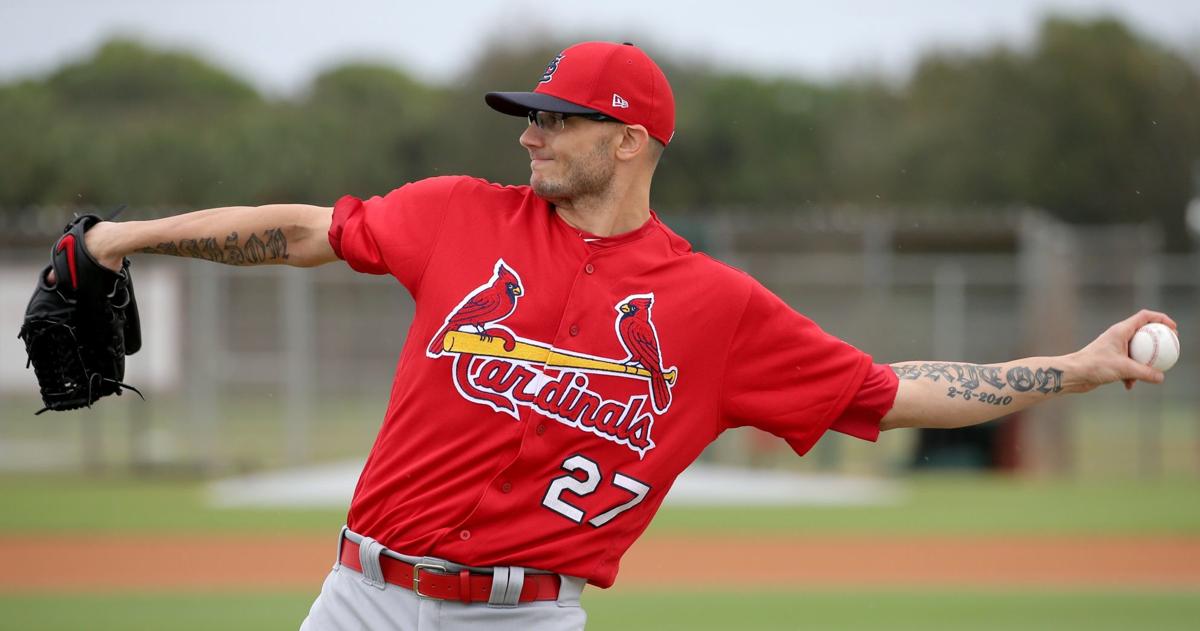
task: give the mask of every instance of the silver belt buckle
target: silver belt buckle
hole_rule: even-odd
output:
[[[447,568],[438,564],[421,562],[414,565],[413,568],[413,590],[420,598],[435,598],[432,596],[422,594],[420,590],[420,584],[419,573],[422,568],[435,569],[443,573],[448,573]]]

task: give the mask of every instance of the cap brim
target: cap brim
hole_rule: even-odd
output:
[[[510,115],[524,117],[531,111],[536,110],[569,114],[592,114],[601,113],[596,110],[578,105],[556,97],[545,94],[533,92],[490,92],[485,95],[485,101],[490,107],[499,112]]]

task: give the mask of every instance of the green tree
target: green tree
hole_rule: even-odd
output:
[[[213,199],[211,192],[220,170],[219,140],[229,121],[241,113],[264,107],[255,90],[232,76],[185,53],[153,51],[133,42],[118,40],[102,46],[93,57],[61,68],[40,82],[26,82],[17,89],[26,96],[8,101],[18,108],[36,93],[53,123],[47,126],[43,116],[31,119],[41,139],[25,133],[14,146],[13,159],[26,154],[49,157],[38,161],[40,175],[36,189],[23,188],[21,204],[112,206],[122,203],[143,207],[184,207]]]
[[[1200,122],[1195,113],[1195,103],[1200,102],[1200,77],[1185,59],[1136,34],[1114,19],[1077,22],[1054,17],[1045,21],[1031,51],[1024,54],[1002,47],[977,55],[932,55],[923,60],[908,87],[899,158],[909,177],[892,185],[897,197],[914,202],[938,200],[962,206],[1025,203],[1043,207],[1071,222],[1147,221],[1155,218],[1171,229],[1181,226],[1183,208],[1191,194],[1190,170],[1200,154]]]
[[[756,209],[792,209],[808,205],[943,205],[974,213],[1010,203],[1039,206],[1075,222],[1158,221],[1179,236],[1194,163],[1200,162],[1200,74],[1186,59],[1112,19],[1079,21],[1051,17],[1028,50],[999,46],[977,52],[941,52],[924,56],[910,79],[899,84],[861,75],[819,84],[794,77],[755,77],[657,56],[671,78],[677,103],[677,133],[658,169],[652,203],[670,213],[734,206]],[[379,195],[407,181],[438,174],[466,173],[505,183],[526,183],[529,170],[517,140],[526,122],[490,112],[481,100],[485,91],[534,89],[544,65],[570,42],[535,36],[521,42],[490,41],[467,73],[445,85],[428,85],[385,63],[351,63],[324,71],[297,99],[265,100],[240,79],[188,53],[155,50],[125,39],[108,42],[91,56],[42,77],[0,86],[0,204],[6,213],[32,206],[104,207],[122,203],[168,211],[205,206],[295,201],[328,204],[342,194]]]

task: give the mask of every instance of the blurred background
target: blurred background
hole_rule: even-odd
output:
[[[749,272],[800,311],[883,362],[940,358],[984,363],[1071,352],[1141,306],[1169,312],[1180,325],[1183,357],[1162,386],[1110,387],[975,429],[890,432],[874,445],[831,434],[803,459],[776,439],[749,429],[729,432],[704,455],[634,554],[680,535],[711,537],[714,546],[753,537],[901,537],[1034,537],[1104,551],[1113,538],[1143,550],[1162,544],[1175,565],[1097,581],[1036,578],[1003,584],[1002,595],[983,594],[990,561],[974,564],[985,578],[909,592],[907,581],[872,586],[873,610],[853,607],[859,584],[815,585],[799,576],[784,593],[723,598],[723,585],[679,591],[668,584],[592,596],[593,628],[629,627],[623,612],[638,611],[649,628],[728,626],[795,628],[790,617],[802,610],[824,628],[917,628],[948,615],[956,628],[1185,628],[1200,615],[1200,387],[1200,219],[1200,4],[1178,1],[911,2],[771,3],[546,3],[493,1],[445,5],[392,2],[82,2],[9,0],[0,9],[0,330],[0,435],[0,557],[11,561],[50,540],[147,535],[269,537],[281,531],[329,545],[383,413],[413,304],[399,284],[332,265],[313,270],[227,267],[161,256],[134,259],[146,346],[128,361],[128,380],[148,395],[106,399],[90,411],[32,416],[41,406],[17,331],[32,283],[54,238],[74,212],[108,212],[128,204],[120,219],[145,219],[216,206],[298,202],[329,206],[344,193],[367,197],[431,175],[463,173],[520,185],[529,177],[517,140],[525,122],[486,109],[484,91],[532,89],[549,59],[568,44],[588,38],[636,42],[662,65],[676,93],[677,133],[656,174],[651,204],[698,249]],[[152,617],[157,608],[195,612],[198,628],[296,628],[324,573],[322,568],[296,583],[264,577],[238,605],[263,617],[204,618],[228,611],[228,582],[148,597],[143,585],[100,599],[84,585],[53,596],[14,573],[0,578],[1,628],[75,628],[105,611],[118,627],[140,615],[149,628],[184,628]],[[746,488],[768,478],[779,493],[747,507]],[[1043,601],[1047,584],[1062,594]]]

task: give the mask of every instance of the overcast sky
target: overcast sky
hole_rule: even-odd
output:
[[[473,61],[489,37],[528,38],[547,32],[566,37],[598,37],[644,43],[651,54],[703,59],[727,67],[749,69],[769,74],[790,73],[821,79],[864,68],[902,76],[921,52],[932,47],[976,49],[1001,40],[1018,45],[1029,42],[1041,17],[1050,11],[1075,16],[1118,15],[1138,30],[1186,51],[1200,52],[1200,0],[832,0],[825,2],[664,0],[606,0],[602,2],[503,0],[405,2],[385,0],[0,0],[0,79],[37,74],[84,55],[115,33],[135,36],[153,44],[194,51],[271,92],[288,93],[304,85],[320,69],[348,59],[376,59],[401,66],[423,79],[448,81]]]

